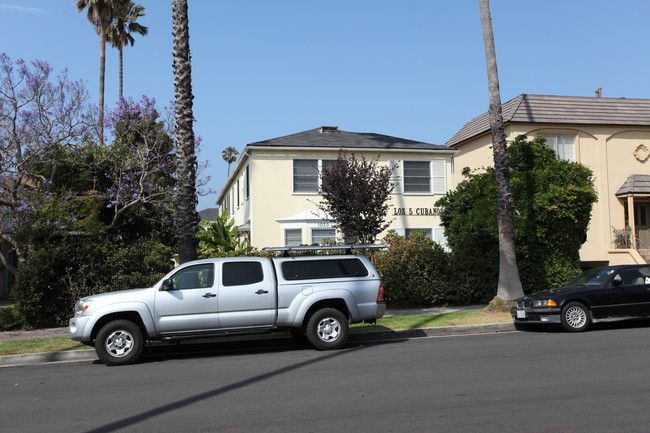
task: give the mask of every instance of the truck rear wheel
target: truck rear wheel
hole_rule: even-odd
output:
[[[306,329],[306,335],[307,339],[312,346],[319,350],[331,350],[340,348],[346,343],[349,332],[349,325],[346,316],[340,311],[334,308],[323,308],[313,313],[308,321]]]
[[[97,335],[95,346],[96,353],[101,360],[108,365],[124,365],[132,363],[138,358],[142,351],[144,344],[144,340],[142,332],[138,325],[128,320],[115,320],[104,325],[100,330]]]

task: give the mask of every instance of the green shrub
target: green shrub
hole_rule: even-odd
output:
[[[150,286],[172,269],[172,248],[155,240],[141,239],[127,245],[123,245],[110,239],[96,237],[91,240],[78,238],[66,238],[50,244],[45,244],[31,251],[26,261],[19,268],[12,295],[16,302],[15,306],[26,326],[37,328],[57,326],[65,326],[72,314],[75,301],[82,297],[103,292]]]
[[[8,306],[0,307],[0,331],[5,331],[22,328],[24,324],[18,311],[14,305],[10,305]]]
[[[392,232],[383,240],[390,245],[389,250],[380,252],[375,255],[375,265],[382,278],[387,303],[391,308],[439,305],[447,302],[449,286],[448,275],[449,264],[447,255],[441,246],[418,233],[413,234],[407,239]]]

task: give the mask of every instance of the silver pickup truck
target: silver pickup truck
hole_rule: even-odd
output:
[[[86,297],[76,302],[74,316],[69,322],[69,338],[94,346],[99,358],[108,365],[128,364],[136,360],[142,352],[145,340],[174,341],[201,338],[282,331],[290,331],[295,338],[303,338],[320,351],[340,348],[347,341],[350,323],[373,322],[384,314],[386,309],[379,275],[368,258],[363,255],[332,255],[263,258],[259,257],[218,258],[189,262],[176,268],[151,288],[110,292]]]

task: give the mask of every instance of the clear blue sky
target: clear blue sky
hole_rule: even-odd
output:
[[[246,144],[332,124],[346,131],[379,133],[443,145],[466,121],[486,111],[488,98],[482,37],[477,0],[189,0],[190,29],[193,70],[195,133],[203,137],[202,159],[210,160],[211,189],[220,191],[226,178],[226,165],[220,153],[230,145],[242,151]],[[601,86],[605,97],[650,98],[650,3],[646,0],[491,0],[492,12],[503,103],[521,93],[590,96]],[[0,50],[15,58],[47,60],[56,70],[68,67],[70,78],[85,80],[95,99],[98,86],[99,40],[84,14],[77,14],[74,0],[0,0]],[[136,38],[136,46],[125,48],[125,95],[137,100],[143,95],[156,98],[161,108],[173,99],[171,0],[140,0],[147,13],[139,22],[149,27],[149,36]],[[111,108],[118,96],[117,50],[107,49],[106,103]],[[217,194],[200,197],[199,210],[213,206]]]

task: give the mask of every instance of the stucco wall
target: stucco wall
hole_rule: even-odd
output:
[[[587,240],[581,250],[581,259],[586,262],[620,261],[622,256],[611,257],[609,251],[613,245],[613,229],[624,229],[624,204],[614,195],[630,174],[650,174],[650,165],[648,161],[642,162],[635,158],[634,151],[641,143],[650,149],[650,128],[633,127],[589,126],[581,125],[573,128],[565,125],[511,124],[505,130],[509,142],[522,133],[531,139],[539,135],[576,135],[576,160],[590,168],[594,174],[594,184],[599,198],[593,207],[590,226],[587,235]],[[461,169],[466,166],[477,168],[492,164],[491,136],[486,134],[458,147],[460,153],[455,156],[455,171],[452,177],[455,185],[462,180]]]

